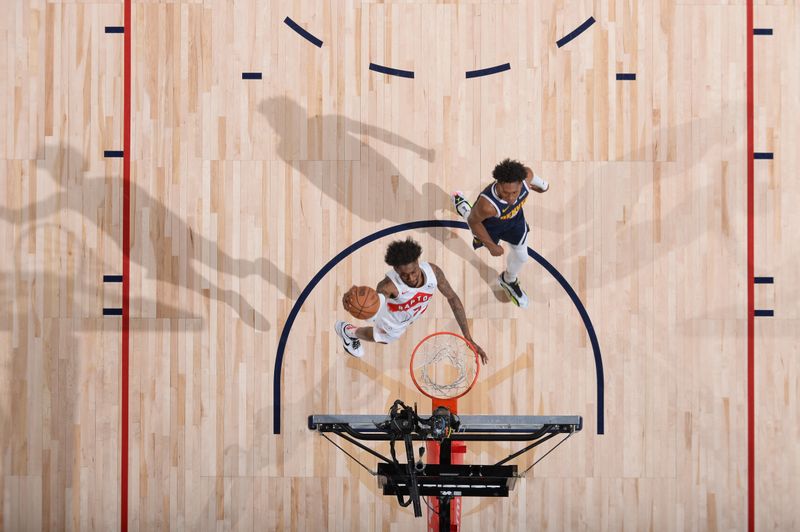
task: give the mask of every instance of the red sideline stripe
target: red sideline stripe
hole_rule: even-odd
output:
[[[754,101],[753,52],[753,0],[747,0],[746,6],[747,14],[747,134],[747,246],[748,304],[747,335],[748,339],[747,360],[748,381],[747,385],[748,407],[748,531],[755,532],[755,506],[754,421],[754,265]]]
[[[128,402],[129,388],[129,305],[130,271],[130,171],[131,145],[131,0],[125,0],[124,5],[124,103],[123,132],[123,247],[122,317],[121,376],[121,505],[120,523],[122,532],[127,532],[128,524],[128,422],[129,406]]]

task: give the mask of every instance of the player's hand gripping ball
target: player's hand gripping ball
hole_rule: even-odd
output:
[[[344,295],[342,301],[344,308],[354,317],[358,319],[367,319],[371,318],[376,314],[380,307],[380,300],[376,290],[368,286],[352,286]]]

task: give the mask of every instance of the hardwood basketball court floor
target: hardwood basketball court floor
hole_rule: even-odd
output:
[[[345,355],[332,323],[346,317],[340,298],[352,284],[375,286],[387,270],[382,254],[391,239],[413,237],[423,246],[422,258],[440,266],[461,298],[475,339],[491,357],[473,390],[458,402],[460,413],[584,416],[584,429],[533,469],[507,499],[463,500],[463,530],[795,530],[800,528],[800,335],[798,227],[800,186],[792,180],[798,161],[800,10],[795,1],[558,0],[503,2],[406,2],[249,0],[77,2],[13,0],[0,20],[0,239],[6,252],[0,256],[0,522],[2,530],[421,530],[425,523],[380,493],[375,479],[306,426],[309,413],[383,414],[396,398],[428,405],[409,379],[408,360],[414,345],[430,332],[459,329],[442,295],[397,343],[368,346],[360,361]],[[551,184],[525,204],[532,258],[519,276],[532,301],[524,311],[510,304],[495,282],[506,259],[475,251],[449,200],[457,188],[473,199],[490,181],[493,166],[506,157],[520,159]],[[488,464],[518,447],[495,443],[470,445],[467,461]]]

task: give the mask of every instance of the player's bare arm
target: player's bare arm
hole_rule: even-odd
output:
[[[397,297],[398,293],[397,288],[394,282],[389,279],[388,277],[384,277],[378,284],[376,287],[376,291],[380,294],[383,294],[387,298],[391,299]]]
[[[482,222],[486,219],[497,215],[497,212],[492,204],[483,197],[479,197],[472,209],[467,220],[469,226],[472,232],[487,248],[493,256],[501,256],[504,252],[503,248],[497,244],[495,244],[486,230]]]
[[[488,363],[488,357],[485,352],[472,338],[462,302],[450,285],[441,269],[433,263],[428,263],[436,276],[438,288],[447,300],[464,337],[474,346],[484,364]]]
[[[526,166],[525,169],[527,174],[525,180],[529,188],[539,193],[543,193],[549,190],[549,184],[541,178],[535,175],[531,168]]]

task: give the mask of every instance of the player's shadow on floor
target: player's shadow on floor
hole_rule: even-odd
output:
[[[103,316],[103,305],[114,307],[113,298],[107,298],[96,274],[101,263],[90,247],[73,251],[68,271],[32,270],[28,251],[34,242],[80,242],[79,236],[62,225],[39,221],[36,225],[21,223],[6,256],[13,259],[13,269],[0,272],[0,329],[3,337],[11,339],[7,355],[0,360],[9,367],[8,380],[0,383],[12,399],[0,403],[0,457],[11,457],[10,463],[21,463],[21,457],[33,452],[35,447],[29,439],[29,432],[40,432],[47,441],[52,463],[42,481],[56,485],[69,485],[74,480],[65,464],[72,464],[93,445],[91,439],[77,445],[75,435],[85,434],[107,411],[108,391],[96,390],[97,397],[87,391],[100,381],[94,377],[118,366],[118,354],[113,348],[108,354],[101,349],[92,349],[110,341],[118,348],[112,337],[119,334],[119,316]],[[30,397],[39,397],[36,401],[57,423],[51,426],[41,420],[30,407]],[[193,316],[184,319],[182,330],[200,330],[203,319]],[[130,330],[151,330],[152,321],[134,319],[130,321]],[[132,297],[131,305],[153,305],[151,301]],[[107,288],[121,299],[120,284]],[[179,315],[180,310],[166,304],[166,311]],[[55,508],[55,522],[61,522],[64,516]],[[43,262],[47,264],[53,257],[47,256]],[[103,332],[111,335],[105,341]],[[86,410],[96,400],[97,404]]]
[[[108,329],[108,322],[119,321],[119,316],[104,316],[103,308],[118,308],[121,303],[121,283],[106,284],[95,276],[99,266],[102,271],[110,271],[110,266],[103,264],[91,248],[85,248],[79,253],[74,253],[68,273],[49,270],[31,270],[22,265],[22,256],[29,243],[37,239],[54,240],[54,233],[58,234],[57,238],[73,242],[81,241],[76,233],[63,225],[47,222],[40,222],[33,226],[22,227],[13,248],[14,269],[10,271],[0,272],[0,278],[7,279],[6,283],[0,283],[0,330],[11,331],[21,324],[40,321],[47,318],[80,320],[80,331],[102,331]],[[202,316],[190,315],[165,301],[157,305],[169,316],[182,316],[188,330],[199,330],[202,325]],[[140,297],[130,297],[130,307],[135,308],[147,308],[155,306],[156,302]],[[134,319],[128,324],[131,331],[152,329],[146,320]]]
[[[308,116],[307,110],[288,97],[273,97],[259,103],[259,112],[265,116],[278,138],[277,155],[296,170],[325,195],[348,210],[355,216],[367,222],[398,224],[425,219],[433,219],[438,211],[452,211],[450,195],[435,183],[427,182],[422,184],[421,191],[401,175],[400,170],[387,158],[358,137],[365,136],[413,152],[430,164],[435,159],[435,151],[418,145],[410,140],[379,127],[352,120],[340,115]],[[354,145],[359,158],[342,162],[334,160],[326,161],[330,166],[330,174],[313,170],[310,163],[315,162],[300,158],[300,146],[305,145],[309,131],[335,131],[343,129],[343,145]],[[427,232],[453,253],[470,263],[487,283],[493,280],[490,270],[481,267],[481,262],[465,239],[466,231],[450,230],[428,230]],[[326,145],[317,150],[326,153]],[[458,218],[454,211],[451,218]],[[342,242],[342,248],[350,243]]]
[[[12,271],[0,272],[0,276],[9,279],[17,279],[19,283],[31,281],[42,285],[46,291],[48,286],[54,288],[72,286],[71,302],[65,316],[47,316],[45,311],[44,319],[70,319],[80,321],[80,331],[106,331],[109,327],[108,322],[117,322],[122,318],[113,315],[103,316],[103,306],[101,302],[92,308],[76,302],[85,299],[93,300],[94,294],[84,289],[75,289],[74,277],[52,272]],[[15,331],[20,324],[32,318],[35,322],[44,318],[35,307],[36,303],[27,286],[7,291],[3,289],[11,283],[0,284],[0,331]],[[201,316],[186,315],[185,311],[165,303],[159,303],[159,308],[170,316],[181,316],[180,320],[185,320],[186,325],[182,330],[201,330],[203,320]],[[149,331],[154,329],[146,319],[131,319],[129,325],[129,331]],[[130,297],[131,307],[155,305],[154,302],[146,298]]]
[[[264,280],[274,279],[274,285],[288,297],[293,297],[300,292],[296,282],[265,257],[250,260],[232,257],[215,242],[202,236],[179,216],[142,187],[132,181],[131,188],[133,239],[134,246],[143,246],[142,239],[148,237],[155,250],[155,258],[150,262],[143,260],[143,252],[132,252],[131,257],[141,268],[146,279],[195,291],[204,298],[212,297],[229,306],[249,325],[259,330],[268,330],[270,326],[265,317],[251,306],[244,295],[217,285],[202,275],[203,257],[212,256],[217,260],[205,265],[217,273],[244,279],[251,275],[258,275]],[[93,177],[86,173],[86,160],[80,152],[68,145],[45,146],[46,159],[37,163],[56,185],[54,194],[19,209],[0,204],[0,218],[14,224],[25,222],[36,223],[60,212],[73,211],[96,225],[122,249],[122,230],[107,220],[99,221],[95,216],[87,215],[83,202],[85,198],[103,203],[111,186],[121,186],[121,181],[113,182],[106,176]],[[156,318],[183,318],[183,314],[162,301],[156,301]],[[173,241],[185,242],[189,256],[174,256]],[[143,220],[149,221],[149,227],[139,227]],[[121,258],[117,271],[121,270]]]

